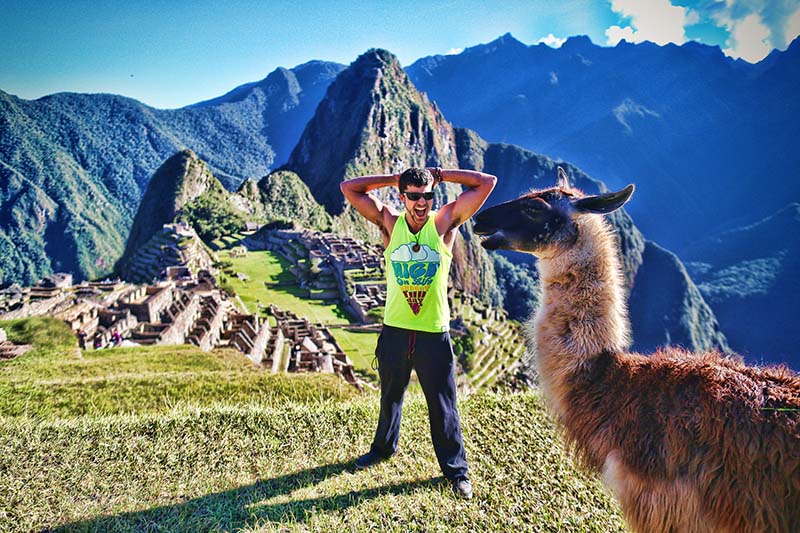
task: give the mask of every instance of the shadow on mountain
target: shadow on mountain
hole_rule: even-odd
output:
[[[170,505],[161,506],[145,510],[95,518],[71,523],[44,531],[58,532],[77,531],[106,531],[129,530],[141,531],[202,530],[239,530],[253,524],[273,521],[303,523],[314,513],[343,510],[367,500],[386,495],[399,495],[433,487],[443,482],[443,477],[392,484],[339,494],[272,504],[261,503],[322,482],[327,479],[355,469],[353,462],[349,461],[315,467],[247,485]]]

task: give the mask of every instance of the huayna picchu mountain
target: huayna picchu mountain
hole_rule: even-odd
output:
[[[377,242],[379,238],[377,230],[346,203],[338,185],[344,180],[366,174],[384,174],[401,172],[411,166],[456,168],[458,164],[453,129],[435,105],[414,87],[395,56],[386,50],[372,49],[361,55],[334,80],[305,130],[284,169],[293,171],[307,184],[315,198],[333,215],[337,215],[336,231]],[[487,301],[496,301],[498,296],[491,260],[479,244],[468,223],[463,226],[454,246],[453,284],[468,294],[478,296]],[[460,186],[446,182],[439,190],[434,208],[455,198],[460,192]],[[392,187],[376,191],[385,202],[399,202],[396,192]]]
[[[343,180],[361,175],[399,172],[411,166],[423,167],[428,166],[454,167],[457,163],[452,126],[446,121],[439,110],[421,93],[415,88],[395,57],[385,50],[374,49],[364,53],[334,80],[306,128],[285,167],[297,173],[308,185],[315,197],[332,214],[341,214],[345,204],[338,184]]]
[[[31,284],[52,271],[71,272],[77,280],[107,275],[124,251],[127,234],[149,180],[158,167],[176,152],[188,147],[204,159],[226,188],[235,189],[245,178],[265,176],[274,165],[284,162],[331,80],[344,66],[315,60],[289,70],[280,68],[261,81],[243,86],[217,99],[176,110],[157,110],[129,98],[114,95],[61,93],[30,101],[0,91],[0,284]]]

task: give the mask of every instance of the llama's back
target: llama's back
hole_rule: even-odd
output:
[[[739,361],[725,358],[715,353],[697,354],[672,349],[657,352],[649,357],[633,354],[601,354],[575,386],[567,402],[569,406],[562,419],[568,438],[585,461],[601,472],[610,454],[619,461],[632,484],[651,487],[659,485],[688,487],[701,510],[719,530],[800,530],[800,376],[785,368],[749,367]]]

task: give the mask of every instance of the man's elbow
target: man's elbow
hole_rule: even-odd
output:
[[[495,175],[487,174],[485,179],[486,185],[490,191],[494,189],[496,185],[498,180],[496,176]]]

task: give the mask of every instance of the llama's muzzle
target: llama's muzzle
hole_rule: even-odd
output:
[[[496,205],[483,211],[475,216],[475,223],[473,229],[474,233],[482,237],[481,246],[488,250],[495,250],[502,247],[506,242],[505,237],[500,227],[494,220],[500,213]]]

